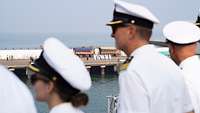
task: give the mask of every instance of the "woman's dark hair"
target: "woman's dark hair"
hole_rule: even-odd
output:
[[[57,79],[54,81],[53,82],[55,86],[55,90],[63,101],[66,102],[71,102],[74,107],[86,106],[88,102],[89,98],[88,97],[85,93],[81,93],[80,90],[77,89],[72,87],[70,84],[59,75],[56,76]]]

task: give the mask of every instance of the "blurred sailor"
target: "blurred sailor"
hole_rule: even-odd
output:
[[[116,46],[118,49],[122,50],[127,54],[128,58],[120,68],[121,71],[119,77],[119,86],[120,90],[119,97],[119,101],[120,103],[118,111],[120,113],[184,113],[192,111],[193,109],[185,83],[180,70],[176,64],[170,59],[165,56],[158,53],[153,45],[148,44],[151,36],[154,24],[158,24],[159,20],[146,8],[140,5],[132,4],[119,0],[115,0],[115,5],[113,17],[113,20],[107,24],[112,27],[112,36],[115,40]]]
[[[37,100],[47,102],[50,110],[50,113],[83,113],[79,108],[88,104],[88,96],[83,92],[87,90],[91,87],[91,79],[89,73],[85,67],[84,63],[74,54],[72,50],[65,46],[65,45],[55,38],[49,38],[44,42],[43,46],[43,50],[39,58],[35,60],[32,64],[30,64],[28,68],[29,70],[29,77],[33,85],[33,87],[36,92],[36,98]]]
[[[33,98],[31,93],[25,84],[20,80],[16,77],[16,75],[11,72],[4,67],[2,66],[0,66],[0,113],[37,113]]]
[[[200,68],[199,70],[200,65],[200,61],[199,56],[196,55],[197,49],[197,43],[200,39],[200,29],[194,24],[189,22],[183,21],[175,21],[166,25],[163,30],[164,35],[169,45],[169,48],[171,57],[181,69],[184,75],[184,77],[185,79],[190,92],[190,94],[194,108],[195,113],[200,113]]]

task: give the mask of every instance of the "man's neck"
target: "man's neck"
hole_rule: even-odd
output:
[[[178,65],[183,61],[188,58],[194,56],[196,53],[196,44],[191,44],[193,45],[180,47],[176,50],[176,62]]]
[[[177,60],[177,64],[180,65],[180,63],[184,61],[186,59],[195,55],[195,53],[190,53],[192,54],[182,54],[178,56]]]
[[[149,43],[147,42],[149,41],[139,41],[135,42],[133,41],[129,43],[127,48],[125,48],[127,49],[123,51],[128,55],[126,56],[130,56],[132,52],[136,50],[136,49],[141,47]]]

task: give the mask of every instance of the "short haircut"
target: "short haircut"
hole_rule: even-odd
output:
[[[136,26],[137,30],[137,34],[142,38],[148,38],[149,39],[151,37],[152,33],[152,29],[147,28],[139,26]]]

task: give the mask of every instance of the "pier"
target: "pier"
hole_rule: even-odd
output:
[[[116,75],[117,71],[117,67],[120,63],[120,57],[113,57],[112,59],[106,60],[107,59],[103,60],[96,60],[93,58],[81,58],[81,59],[84,63],[89,72],[93,74],[98,74],[102,75],[115,73]],[[25,69],[31,62],[31,59],[7,59],[9,60],[5,59],[0,59],[0,64],[1,64],[7,67],[11,70],[14,71],[21,69]]]
[[[118,50],[112,47],[100,47],[96,48],[88,47],[82,47],[80,48],[73,48],[71,49],[84,63],[87,69],[90,73],[91,75],[96,76],[102,77],[116,75],[118,74],[119,65],[126,59],[126,56],[122,55],[121,51]],[[16,74],[22,79],[26,79],[26,68],[33,60],[38,58],[42,50],[42,49],[38,48],[40,49],[4,49],[0,50],[0,64],[5,66]]]

